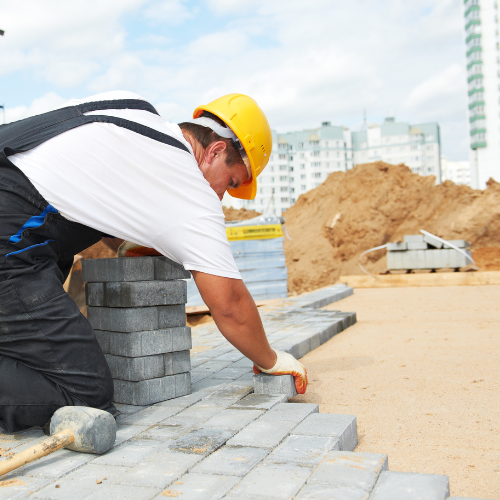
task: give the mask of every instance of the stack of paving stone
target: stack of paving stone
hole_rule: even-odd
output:
[[[88,319],[104,352],[114,380],[114,402],[136,405],[147,405],[189,394],[191,390],[190,364],[191,330],[185,326],[186,280],[191,275],[180,265],[164,257],[142,257],[83,260],[83,278],[86,283]]]
[[[422,270],[445,269],[455,269],[467,266],[472,262],[466,256],[439,240],[429,235],[406,235],[403,242],[388,243],[387,248],[387,268],[390,270]],[[471,256],[470,243],[464,240],[450,240],[449,243],[463,250],[467,255]]]

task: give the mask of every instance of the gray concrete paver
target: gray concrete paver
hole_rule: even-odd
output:
[[[204,474],[209,474],[235,476],[244,476],[258,463],[264,459],[268,454],[269,450],[263,448],[223,446],[218,450],[207,457],[192,469],[193,472]]]
[[[42,487],[46,484],[51,483],[51,479],[42,477],[16,474],[10,474],[9,476],[1,479],[0,484],[0,500],[13,500],[23,498],[25,498],[28,493],[36,490]]]
[[[159,490],[156,488],[150,488],[150,487],[113,484],[106,484],[103,482],[103,487],[98,489],[97,491],[90,496],[85,498],[96,500],[148,500],[154,497]]]
[[[324,414],[316,413],[309,416],[295,428],[293,434],[299,435],[320,436],[334,436],[340,438],[340,450],[353,451],[357,444],[357,423],[355,415],[333,414]]]
[[[280,403],[286,402],[287,399],[285,395],[252,394],[249,395],[237,402],[232,405],[230,409],[251,410],[267,410]]]
[[[168,446],[171,451],[176,452],[189,453],[206,456],[213,452],[225,444],[230,437],[234,434],[234,431],[224,429],[210,428],[198,428],[193,430],[169,444]]]
[[[222,411],[198,426],[200,428],[218,428],[234,430],[239,430],[245,427],[254,420],[262,416],[264,412],[261,410],[250,410],[244,411],[227,409]]]
[[[443,475],[413,473],[386,471],[381,473],[369,500],[444,500],[448,498],[449,494],[449,481],[447,477]]]
[[[267,448],[271,449],[277,446],[291,433],[293,428],[297,425],[297,422],[275,420],[271,418],[264,419],[264,416],[251,423],[229,440],[227,444],[233,446],[249,446]]]
[[[266,463],[273,463],[294,464],[305,467],[317,467],[326,454],[333,449],[339,449],[340,444],[338,438],[318,436],[302,436],[290,435],[272,452],[266,460]]]
[[[230,499],[237,499],[274,500],[287,500],[293,498],[306,481],[312,471],[312,469],[295,465],[283,464],[260,464],[249,473],[230,493]]]
[[[330,492],[330,498],[335,497],[351,499],[364,499],[369,497],[381,472],[388,469],[387,456],[380,454],[358,453],[338,451],[331,451],[324,459],[308,480],[306,485],[296,498],[302,500],[314,497],[314,493],[322,494],[326,491]]]
[[[182,411],[183,411],[183,408],[178,406],[152,406],[135,413],[121,416],[118,417],[117,422],[121,424],[136,425],[153,425],[161,421]]]
[[[202,456],[191,454],[177,453],[169,451],[161,451],[122,473],[123,474],[116,478],[113,482],[124,485],[160,488],[162,489],[185,473],[191,467],[201,460]]]
[[[126,471],[126,467],[120,466],[97,465],[89,464],[84,466],[72,473],[59,479],[54,483],[34,493],[31,497],[40,500],[78,500],[90,497],[102,488],[102,484],[106,484],[106,481],[111,481],[121,475]]]
[[[79,453],[74,451],[63,449],[25,465],[14,471],[18,474],[33,476],[40,476],[52,478],[57,478],[70,472],[93,460],[95,455],[83,453]]]
[[[113,447],[117,447],[124,442],[135,437],[148,428],[148,425],[124,425],[118,424],[117,429],[116,439]]]
[[[156,499],[164,499],[167,495],[173,497],[179,497],[183,500],[218,500],[224,496],[241,478],[233,476],[225,476],[206,474],[198,474],[190,472],[181,477],[179,481],[175,481],[166,489],[164,494],[160,494]]]
[[[151,455],[156,453],[166,446],[169,442],[146,441],[148,440],[138,441],[130,440],[115,448],[109,452],[91,461],[92,465],[114,465],[131,467]]]

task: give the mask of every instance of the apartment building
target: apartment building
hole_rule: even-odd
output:
[[[294,204],[299,196],[320,185],[332,172],[339,171],[345,172],[357,164],[381,160],[393,164],[404,163],[417,173],[424,175],[436,175],[436,182],[440,182],[440,141],[439,126],[435,123],[416,125],[397,122],[392,118],[387,118],[382,125],[373,125],[363,131],[352,131],[346,127],[334,126],[329,122],[325,122],[317,129],[279,134],[273,131],[273,151],[268,165],[259,178],[256,200],[236,200],[226,195],[223,201],[225,205],[245,208],[278,215]]]
[[[500,58],[498,8],[497,0],[464,0],[464,7],[468,89],[469,108],[470,140],[471,153],[470,157],[472,176],[472,187],[484,189],[487,181],[491,177],[500,182]]]
[[[459,162],[448,160],[445,156],[441,156],[441,181],[449,180],[453,182],[458,185],[464,184],[472,187],[472,181],[470,165],[469,161],[459,161]]]

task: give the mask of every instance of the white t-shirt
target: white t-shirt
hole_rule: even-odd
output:
[[[188,148],[190,153],[162,143],[114,124],[102,123],[90,123],[65,132],[24,153],[8,157],[31,181],[43,197],[65,217],[105,233],[155,249],[188,269],[224,277],[241,279],[226,236],[224,217],[220,200],[202,175],[189,144],[184,138],[178,125],[167,122],[159,116],[144,110],[123,109],[119,110],[101,110],[85,113],[115,116],[139,123],[176,138]],[[140,96],[126,91],[113,91],[70,102],[66,105],[76,105],[84,102],[121,99],[144,99]]]

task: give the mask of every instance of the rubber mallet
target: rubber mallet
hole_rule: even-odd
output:
[[[86,453],[105,454],[113,445],[116,438],[116,423],[114,417],[108,412],[93,408],[76,406],[69,406],[58,409],[51,418],[50,431],[51,436],[37,445],[11,456],[0,462],[0,476],[5,474],[37,459],[63,448]]]

